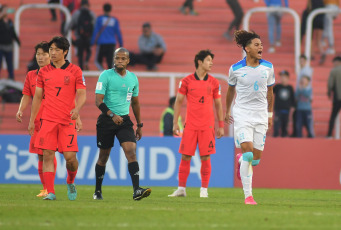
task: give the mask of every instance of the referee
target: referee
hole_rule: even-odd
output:
[[[126,68],[129,62],[129,51],[122,47],[115,50],[114,55],[114,68],[103,71],[99,77],[96,87],[96,105],[102,112],[97,121],[97,145],[100,150],[98,160],[95,168],[96,178],[96,189],[93,198],[99,200],[103,200],[101,187],[105,172],[105,167],[109,157],[111,149],[114,144],[114,138],[117,137],[128,161],[128,169],[131,176],[134,191],[133,196],[133,200],[139,200],[150,195],[151,188],[144,189],[139,186],[139,166],[136,157],[136,140],[140,140],[142,136],[142,129],[143,125],[140,118],[140,106],[138,97],[139,89],[138,79],[134,73],[129,72]],[[129,107],[131,103],[132,108],[137,124],[136,134],[134,133],[133,124],[129,116]]]

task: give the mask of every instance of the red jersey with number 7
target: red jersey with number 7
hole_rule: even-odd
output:
[[[204,130],[209,129],[214,127],[214,117],[213,100],[221,97],[220,86],[219,81],[210,75],[206,75],[203,80],[200,80],[196,74],[196,72],[182,79],[179,84],[179,88],[178,92],[187,96],[187,110],[186,117],[185,128],[195,130]]]
[[[61,68],[56,68],[52,63],[44,67],[40,70],[38,75],[37,86],[44,90],[45,98],[45,106],[42,115],[42,120],[47,120],[58,123],[65,124],[69,124],[71,121],[71,110],[75,108],[75,98],[77,89],[86,89],[84,75],[83,77],[81,69],[77,66],[67,61]]]

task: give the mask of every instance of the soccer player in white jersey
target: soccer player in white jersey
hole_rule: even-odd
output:
[[[243,30],[239,30],[234,33],[236,44],[246,52],[246,57],[230,67],[228,82],[229,85],[226,97],[226,111],[225,122],[231,124],[234,122],[234,136],[236,147],[242,149],[242,154],[237,154],[236,158],[238,165],[237,174],[238,178],[242,181],[245,198],[245,204],[256,205],[252,193],[252,179],[253,173],[252,166],[258,165],[264,148],[266,133],[272,124],[273,106],[273,86],[275,81],[273,65],[269,62],[262,59],[263,46],[259,36],[254,32],[250,32]],[[231,106],[236,92],[237,94],[233,108],[233,113],[231,116]]]

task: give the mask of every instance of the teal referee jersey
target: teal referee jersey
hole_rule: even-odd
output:
[[[122,76],[115,71],[115,69],[110,69],[102,72],[98,80],[96,87],[96,94],[104,94],[104,102],[107,106],[113,113],[121,116],[129,114],[129,107],[131,102],[131,98],[138,96],[139,90],[139,85],[138,80],[135,74],[127,70],[126,71],[126,75]]]

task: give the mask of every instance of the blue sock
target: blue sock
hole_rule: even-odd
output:
[[[252,166],[256,166],[260,163],[260,159],[258,160],[252,160]]]
[[[245,161],[252,162],[253,158],[253,153],[251,152],[247,152],[243,153],[243,160]]]

